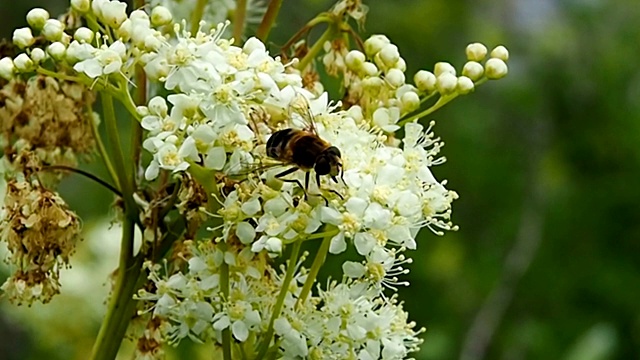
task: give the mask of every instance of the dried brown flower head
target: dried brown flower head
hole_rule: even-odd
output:
[[[91,153],[94,149],[95,141],[92,134],[93,113],[89,110],[95,99],[94,94],[81,84],[68,82],[60,82],[52,78],[44,76],[36,76],[25,82],[21,80],[14,79],[0,90],[0,135],[4,147],[5,154],[11,154],[17,151],[14,145],[19,143],[22,150],[31,150],[36,152],[43,162],[51,164],[59,164],[55,159],[67,159],[71,156]]]
[[[9,260],[17,269],[15,273],[2,287],[12,301],[18,303],[38,301],[47,302],[59,291],[59,271],[61,267],[69,265],[70,255],[74,252],[80,229],[79,219],[69,208],[61,197],[37,183],[23,180],[11,179],[7,183],[0,225],[0,240],[5,241],[11,254]]]

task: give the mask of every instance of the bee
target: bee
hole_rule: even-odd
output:
[[[296,183],[304,190],[306,200],[309,183],[311,170],[315,171],[315,178],[316,182],[320,187],[320,176],[328,175],[334,182],[338,182],[337,177],[342,178],[342,166],[341,153],[339,149],[321,138],[317,133],[311,117],[305,129],[298,129],[288,128],[274,132],[268,140],[266,146],[266,154],[271,158],[279,161],[291,167],[275,175],[275,177],[287,182],[292,182]],[[284,179],[284,177],[299,170],[305,171],[305,182],[304,186],[296,179]],[[330,191],[342,198],[342,196],[334,190]]]

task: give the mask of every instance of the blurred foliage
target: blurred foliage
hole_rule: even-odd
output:
[[[366,33],[384,33],[397,44],[408,65],[408,77],[420,68],[430,69],[436,61],[449,61],[460,68],[464,61],[464,46],[477,40],[491,47],[504,43],[510,50],[510,73],[506,80],[487,84],[434,114],[436,133],[448,143],[442,151],[449,161],[435,169],[436,178],[449,180],[449,186],[462,196],[454,205],[453,216],[461,231],[438,237],[426,231],[421,236],[410,275],[411,287],[399,291],[413,320],[428,329],[419,359],[458,359],[476,315],[494,289],[502,284],[514,295],[503,303],[505,312],[496,316],[496,331],[488,343],[485,359],[563,359],[570,360],[627,359],[640,358],[640,193],[637,188],[640,177],[640,36],[640,8],[636,0],[519,0],[515,1],[429,0],[381,1],[371,1]],[[5,359],[37,359],[48,353],[50,359],[83,359],[97,330],[107,271],[91,277],[103,290],[102,295],[77,293],[51,304],[65,310],[55,316],[44,316],[46,306],[19,310],[2,301],[0,319],[0,351]],[[82,178],[72,177],[63,184],[62,192],[88,225],[96,221],[95,217],[108,211],[111,198],[107,192]],[[315,14],[328,8],[330,1],[313,0],[302,3],[285,1],[279,26],[272,34],[273,49]],[[10,36],[12,28],[24,25],[24,16],[37,2],[0,0],[1,36]],[[532,262],[521,274],[511,274],[505,261],[520,237],[533,243],[516,261]],[[38,2],[54,14],[66,6],[62,1]],[[185,359],[195,350],[185,345],[179,351]],[[82,264],[71,271],[93,271],[91,266]],[[98,172],[99,164],[86,165],[87,170]],[[99,240],[117,244],[116,238],[103,237]]]

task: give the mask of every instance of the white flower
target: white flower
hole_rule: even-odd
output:
[[[88,77],[93,78],[103,75],[108,75],[122,71],[123,61],[126,57],[126,46],[120,41],[116,41],[107,48],[104,46],[94,52],[94,57],[80,61],[74,65],[74,70],[85,73]]]
[[[26,27],[14,30],[12,42],[17,46],[22,49],[30,46],[35,43],[35,39],[32,34],[30,28]]]
[[[64,33],[64,26],[59,20],[55,19],[49,19],[45,21],[42,29],[42,33],[46,39],[53,42],[56,41],[60,41]]]
[[[26,18],[29,26],[36,30],[42,29],[45,23],[50,17],[49,13],[45,9],[39,8],[32,8],[27,14]]]
[[[5,78],[3,79],[9,80],[13,77],[15,68],[13,60],[9,57],[5,57],[1,59],[0,60],[0,77]]]

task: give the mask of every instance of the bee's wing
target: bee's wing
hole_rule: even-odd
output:
[[[240,164],[240,166],[235,166],[231,168],[226,171],[227,175],[231,177],[245,177],[251,174],[260,174],[267,171],[273,168],[287,166],[292,165],[285,162],[269,158],[266,158],[256,162],[250,163]]]
[[[309,101],[307,97],[300,93],[296,97],[296,98],[292,103],[290,107],[291,111],[298,115],[302,121],[304,126],[304,130],[312,133],[318,135],[315,125],[314,117],[311,111],[311,107]]]

